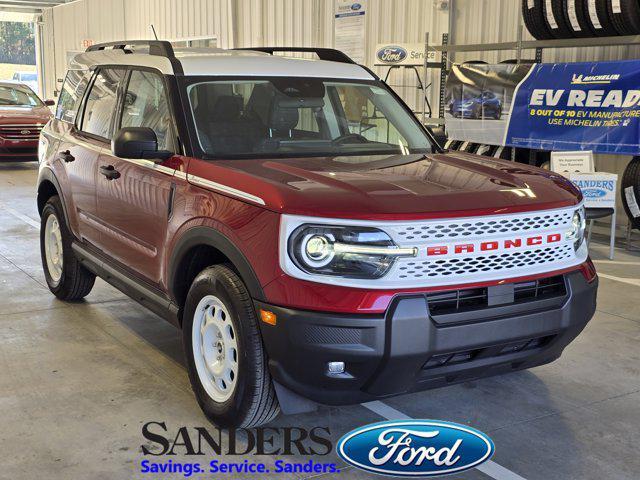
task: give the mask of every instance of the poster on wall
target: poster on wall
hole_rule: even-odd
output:
[[[496,145],[502,144],[507,126],[511,117],[510,112],[514,93],[518,84],[522,81],[531,69],[531,64],[500,64],[496,65],[480,64],[453,65],[447,79],[445,97],[445,118],[449,138],[457,140],[467,140],[477,143]]]
[[[455,66],[448,77],[446,90],[447,128],[450,138],[477,142],[545,150],[591,150],[595,153],[605,153],[635,155],[640,154],[640,60],[629,61],[519,65],[504,65],[470,64]]]
[[[367,0],[353,1],[355,0],[335,0],[334,43],[334,47],[343,52],[359,64],[365,63],[365,32],[366,4]]]

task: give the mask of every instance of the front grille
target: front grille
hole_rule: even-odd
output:
[[[553,341],[556,335],[548,335],[548,336],[532,338],[522,340],[503,344],[457,352],[452,352],[434,355],[422,367],[423,370],[428,370],[467,363],[480,358],[484,359],[497,357],[518,352],[535,350],[543,348]]]
[[[571,245],[565,244],[556,246],[510,253],[503,253],[478,256],[480,255],[457,258],[437,259],[421,261],[410,261],[398,267],[398,278],[421,278],[455,276],[464,276],[484,272],[506,271],[560,262],[574,258],[575,252]]]
[[[476,236],[525,233],[556,228],[570,223],[574,211],[568,210],[545,213],[539,212],[518,214],[499,218],[457,221],[432,222],[425,224],[403,225],[394,228],[395,233],[404,240],[435,240],[458,239]]]
[[[413,247],[417,249],[417,256],[398,258],[387,275],[375,281],[376,288],[388,288],[457,285],[537,275],[563,270],[578,265],[586,259],[587,250],[584,246],[575,252],[573,241],[565,235],[571,228],[575,206],[558,209],[446,220],[440,219],[409,222],[380,222],[377,227],[387,232],[398,247]]]
[[[14,125],[0,125],[0,137],[5,139],[14,141],[18,140],[27,141],[31,141],[38,140],[41,131],[43,127],[42,125]]]
[[[430,316],[447,315],[490,308],[488,302],[488,288],[482,288],[466,289],[444,292],[427,294],[427,303]],[[565,278],[561,275],[531,281],[514,283],[514,304],[560,297],[564,297],[566,293]]]

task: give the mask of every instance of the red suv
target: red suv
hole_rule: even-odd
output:
[[[51,101],[43,102],[28,86],[9,82],[0,82],[0,161],[5,160],[9,161],[22,160],[28,161],[37,160],[38,144],[41,128],[53,117],[47,105],[55,104]]]
[[[335,49],[260,48],[252,50],[174,49],[166,41],[141,41],[97,45],[76,57],[67,76],[54,119],[43,131],[38,201],[42,219],[41,242],[44,271],[51,291],[62,300],[76,300],[90,293],[96,274],[181,329],[191,384],[204,413],[217,425],[256,426],[269,421],[279,412],[302,412],[320,404],[350,404],[536,366],[555,360],[586,325],[595,310],[597,278],[584,241],[584,210],[580,193],[569,181],[548,171],[470,154],[444,152],[391,89],[374,74]],[[316,53],[318,60],[281,56],[281,52]]]

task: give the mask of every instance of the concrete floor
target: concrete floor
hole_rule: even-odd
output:
[[[86,301],[69,305],[56,300],[47,290],[41,268],[34,191],[37,169],[35,164],[0,164],[0,409],[0,478],[100,479],[151,478],[138,472],[142,446],[141,424],[150,421],[164,421],[174,434],[179,426],[208,426],[191,393],[185,368],[178,331],[100,280]],[[529,371],[386,400],[393,415],[446,420],[470,425],[490,434],[496,445],[495,463],[483,472],[475,470],[454,477],[466,479],[640,479],[640,457],[637,453],[640,430],[640,256],[617,250],[615,264],[605,260],[606,245],[593,243],[592,254],[602,276],[597,314],[585,331],[555,363]],[[384,419],[366,407],[358,405],[345,408],[321,408],[317,413],[277,418],[273,426],[329,426],[334,442],[350,429]],[[370,476],[346,467],[336,478],[366,478]],[[340,461],[333,452],[321,461]],[[267,457],[260,459],[272,464],[275,459]],[[184,478],[177,475],[153,478]],[[304,478],[297,475],[277,478]]]

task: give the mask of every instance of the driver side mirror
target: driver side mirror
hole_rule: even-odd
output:
[[[44,104],[47,106],[55,106],[56,104],[57,103],[53,100],[50,99],[46,100],[45,99]]]
[[[139,159],[148,159],[160,162],[170,158],[175,153],[164,150],[158,150],[158,146],[157,137],[154,131],[148,127],[124,127],[118,131],[112,140],[111,146],[113,155],[120,158]]]

